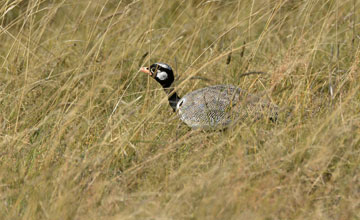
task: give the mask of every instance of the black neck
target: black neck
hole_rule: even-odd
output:
[[[176,109],[177,104],[181,98],[179,97],[175,91],[172,91],[175,89],[171,88],[164,88],[165,92],[168,94],[168,98],[169,104],[172,108],[175,113]]]

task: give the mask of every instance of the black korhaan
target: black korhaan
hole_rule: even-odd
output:
[[[173,110],[177,112],[181,120],[189,126],[193,128],[208,129],[221,129],[225,128],[235,121],[247,118],[258,119],[265,115],[273,121],[276,120],[278,109],[276,105],[255,95],[249,94],[245,91],[232,85],[216,85],[199,89],[185,95],[184,97],[180,98],[171,86],[174,81],[174,74],[172,69],[168,64],[162,63],[155,63],[148,67],[142,67],[140,71],[148,74],[156,80],[164,89],[168,96],[169,103]]]

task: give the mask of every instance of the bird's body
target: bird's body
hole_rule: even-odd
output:
[[[201,128],[205,129],[222,127],[226,127],[231,123],[231,119],[233,114],[232,108],[236,103],[240,96],[241,90],[231,85],[214,85],[216,86],[207,87],[200,89],[194,91],[187,94],[179,100],[176,110],[181,120],[189,126],[193,128]]]
[[[185,95],[184,97],[180,98],[170,87],[174,79],[171,67],[166,64],[161,63],[157,63],[148,68],[142,68],[141,71],[147,73],[152,76],[162,85],[164,89],[169,95],[169,103],[173,110],[177,112],[181,120],[191,128],[210,129],[222,129],[227,127],[233,122],[247,118],[259,119],[266,114],[271,120],[276,120],[277,112],[277,106],[261,98],[261,97],[250,94],[243,90],[232,85],[216,85],[196,90]],[[161,76],[160,78],[156,76]]]
[[[208,129],[221,129],[227,127],[232,123],[239,120],[244,120],[249,117],[256,119],[261,118],[263,114],[269,114],[269,117],[274,118],[277,107],[264,100],[261,100],[260,97],[245,93],[247,92],[232,85],[216,85],[196,90],[187,94],[179,100],[176,110],[181,120],[189,126],[193,128]]]

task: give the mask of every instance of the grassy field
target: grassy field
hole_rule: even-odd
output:
[[[262,1],[202,0],[122,0],[91,1],[87,0],[1,0],[0,8],[0,219],[272,219],[360,219],[360,3],[355,0],[266,0]],[[222,132],[207,132],[189,129],[171,110],[161,86],[139,70],[140,66],[159,61],[172,65],[178,79],[176,87],[180,96],[200,87],[218,84],[234,84],[252,93],[265,94],[282,109],[276,124],[264,120],[242,122]],[[242,73],[261,70],[266,74],[242,76]]]

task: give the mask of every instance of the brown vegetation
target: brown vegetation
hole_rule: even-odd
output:
[[[360,219],[360,96],[359,91],[360,31],[360,4],[355,0],[314,1],[268,0],[261,1],[181,0],[132,0],[114,1],[64,0],[60,1],[28,0],[4,0],[0,5],[0,219]],[[168,105],[167,98],[159,85],[144,74],[139,73],[138,68],[157,61],[169,63],[179,78],[177,86],[180,96],[201,87],[217,84],[234,84],[253,93],[262,92],[283,109],[276,124],[265,121],[244,122],[222,132],[206,132],[191,130],[181,123]],[[254,71],[267,73],[242,75]]]

